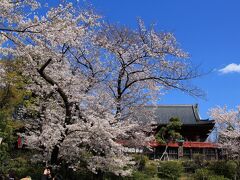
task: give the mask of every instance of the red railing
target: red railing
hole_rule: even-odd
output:
[[[214,143],[206,142],[197,142],[187,141],[182,143],[183,145],[183,147],[188,148],[217,148],[219,147],[218,144]],[[162,144],[158,143],[155,141],[151,142],[149,144],[151,147],[166,146],[166,144]],[[167,146],[172,147],[179,147],[180,144],[176,142],[171,142],[167,144],[169,145]]]
[[[176,147],[176,148],[180,146],[182,144],[184,148],[217,148],[220,146],[216,143],[204,142],[188,141],[187,141],[180,143],[176,142],[172,142],[168,143],[168,147]],[[155,147],[166,146],[166,144],[161,144],[155,141],[151,141],[146,145],[154,148]],[[128,145],[132,144],[130,143],[126,140],[118,140],[117,143],[128,146]]]

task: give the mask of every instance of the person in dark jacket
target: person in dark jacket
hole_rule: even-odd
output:
[[[41,178],[41,180],[51,180],[52,178],[51,173],[51,169],[52,168],[49,167],[45,168],[43,174]]]

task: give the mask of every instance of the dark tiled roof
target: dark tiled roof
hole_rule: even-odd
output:
[[[211,121],[207,119],[204,120],[200,118],[198,110],[198,105],[196,104],[194,105],[165,105],[151,106],[147,106],[143,107],[144,109],[148,111],[152,111],[154,115],[153,118],[157,123],[158,124],[166,124],[168,123],[170,118],[175,117],[179,118],[182,122],[184,125],[188,125],[207,124],[211,124],[215,122],[212,119]],[[144,119],[140,118],[142,120],[146,122],[147,120],[148,122],[148,118],[144,117]],[[140,112],[139,116],[141,114]]]

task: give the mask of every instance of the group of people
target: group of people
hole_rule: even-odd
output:
[[[41,176],[41,180],[63,180],[62,176],[60,174],[56,174],[54,175],[53,176],[51,167],[46,167],[48,168],[45,168],[42,175]],[[7,177],[0,173],[0,180],[32,180],[30,176],[25,177],[20,179],[21,178],[19,178],[15,175],[14,171],[10,170],[7,176]]]

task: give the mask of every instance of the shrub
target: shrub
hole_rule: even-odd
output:
[[[174,180],[179,178],[183,172],[183,167],[181,163],[182,162],[174,161],[169,161],[165,162],[161,162],[159,163],[158,172],[158,177],[168,179],[172,179]]]
[[[141,155],[136,154],[134,155],[133,156],[136,163],[136,168],[139,172],[140,171],[144,170],[146,164],[149,160],[147,156],[141,154]]]
[[[237,164],[233,161],[216,161],[212,162],[209,166],[209,169],[213,171],[214,171],[215,174],[221,175],[225,177],[230,179],[234,179],[236,175],[237,169]]]
[[[197,167],[197,169],[202,168],[206,166],[207,162],[205,159],[205,156],[202,154],[193,154],[193,161],[194,163]]]
[[[43,166],[40,164],[34,164],[27,160],[23,157],[17,157],[17,158],[9,160],[6,164],[4,168],[4,174],[9,174],[7,173],[11,172],[17,176],[18,177],[22,177],[31,176],[33,180],[34,179],[38,179],[41,176],[44,166]]]
[[[157,176],[158,171],[157,164],[154,162],[149,161],[145,166],[145,168],[143,172],[149,176],[154,177],[156,174]]]
[[[213,175],[211,176],[210,176],[208,180],[228,180],[230,179],[223,177],[225,176]]]
[[[197,169],[194,175],[194,179],[199,180],[207,180],[212,176],[214,176],[214,173],[211,171],[205,168],[201,168],[203,169]]]
[[[149,159],[146,155],[140,154],[133,154],[133,157],[136,163],[135,166],[134,170],[135,170],[132,175],[133,176],[127,177],[120,177],[120,179],[129,180],[152,180],[157,176],[158,168],[157,170],[158,163],[154,161],[150,160]],[[119,177],[115,177],[111,179],[116,179]]]
[[[193,173],[199,168],[198,163],[197,165],[194,161],[190,160],[186,160],[188,161],[183,161],[182,164],[186,173],[187,172]]]
[[[197,180],[228,180],[230,179],[223,177],[225,176],[221,176],[214,174],[214,172],[208,169],[204,168],[196,170],[195,174],[194,175],[194,179]]]
[[[133,174],[132,178],[135,180],[143,180],[150,179],[150,177],[146,174],[142,172],[138,171],[135,171]]]

